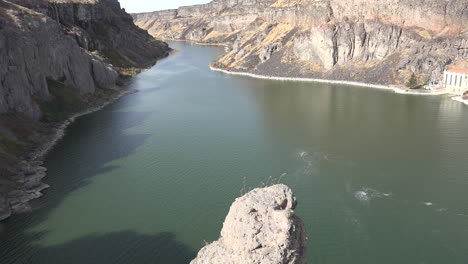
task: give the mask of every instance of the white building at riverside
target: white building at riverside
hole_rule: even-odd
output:
[[[444,77],[443,84],[444,86],[449,92],[457,94],[462,94],[467,91],[468,91],[468,70],[463,69],[459,68],[454,68],[444,72]]]

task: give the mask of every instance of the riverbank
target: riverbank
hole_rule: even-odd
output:
[[[68,118],[64,121],[59,124],[54,130],[54,134],[51,139],[29,155],[32,160],[42,159],[58,142],[61,138],[62,139],[65,135],[66,128],[74,122],[76,118],[87,115],[100,110],[124,96],[138,92],[135,90],[121,90],[114,95],[108,100],[98,105],[79,113],[77,113]]]
[[[215,66],[209,65],[210,69],[214,71],[221,72],[227,74],[250,77],[259,79],[263,79],[283,81],[309,82],[323,83],[332,84],[338,84],[354,86],[374,88],[394,91],[394,92],[399,94],[422,95],[432,95],[430,96],[439,95],[443,95],[448,93],[444,91],[440,92],[420,91],[408,89],[399,88],[391,85],[381,85],[350,81],[321,79],[313,78],[284,77],[261,75],[247,72],[235,71],[230,71],[214,67]]]
[[[0,1],[1,40],[8,40],[0,50],[0,57],[12,59],[0,61],[0,90],[2,94],[0,112],[0,220],[16,212],[24,211],[28,206],[27,202],[33,198],[41,195],[38,190],[46,186],[39,181],[46,174],[38,162],[63,136],[65,128],[77,117],[96,111],[127,93],[121,90],[127,80],[133,75],[154,65],[158,60],[167,56],[171,50],[166,43],[156,40],[145,31],[135,26],[129,14],[122,8],[117,0],[97,1],[75,0],[72,4],[68,1],[42,0],[33,1],[16,0],[12,1]]]
[[[0,221],[5,219],[16,213],[22,213],[31,211],[32,209],[29,203],[32,200],[37,199],[43,196],[42,192],[51,186],[42,182],[42,180],[47,174],[47,169],[43,165],[43,158],[66,134],[67,127],[73,123],[78,118],[85,115],[93,113],[100,110],[124,96],[138,91],[124,88],[120,90],[117,90],[103,101],[97,100],[96,104],[85,110],[74,114],[62,121],[43,125],[47,128],[48,135],[42,135],[46,138],[36,147],[31,150],[26,152],[18,158],[17,166],[11,168],[13,175],[10,176],[10,181],[4,183],[11,185],[15,185],[14,189],[7,192],[4,196],[0,196]]]
[[[451,98],[452,100],[463,103],[466,105],[468,105],[468,100],[465,100],[461,97],[463,96],[455,96]]]
[[[166,39],[163,41],[181,42],[183,42],[196,45],[205,46],[222,47],[229,47],[232,45],[229,43],[213,43],[199,42],[191,40],[184,40],[170,39]]]

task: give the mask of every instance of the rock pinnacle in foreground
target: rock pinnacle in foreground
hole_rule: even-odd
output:
[[[297,203],[296,198],[293,194],[291,189],[285,185],[280,184],[268,187],[255,189],[234,201],[224,222],[220,238],[216,241],[203,247],[191,264],[276,264],[302,264],[306,263],[307,234],[303,222],[293,211]]]

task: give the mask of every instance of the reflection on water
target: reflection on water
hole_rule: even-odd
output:
[[[70,128],[66,137],[48,156],[46,162],[49,172],[46,182],[52,186],[43,198],[35,202],[36,212],[11,218],[5,223],[0,242],[0,259],[6,263],[187,263],[204,244],[217,238],[230,205],[239,192],[259,186],[282,182],[292,186],[299,200],[298,213],[303,219],[309,232],[309,263],[468,263],[468,121],[468,107],[447,98],[400,95],[387,91],[339,85],[272,81],[238,77],[210,71],[208,65],[223,49],[193,46],[182,43],[172,43],[174,47],[182,51],[135,78],[130,86],[141,91],[126,97],[98,112],[78,119]]]

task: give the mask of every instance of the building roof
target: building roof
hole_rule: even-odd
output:
[[[468,70],[460,68],[455,68],[447,70],[447,72],[456,73],[464,74],[468,74]]]

